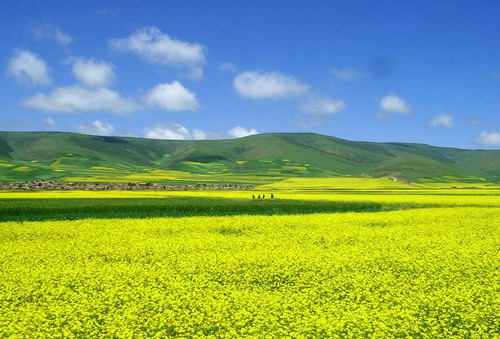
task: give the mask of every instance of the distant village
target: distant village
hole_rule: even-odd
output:
[[[6,182],[0,183],[0,190],[23,191],[63,190],[105,191],[106,190],[141,191],[158,191],[167,190],[172,191],[195,190],[248,190],[255,186],[247,184],[212,183],[177,185],[169,185],[157,183],[136,183],[132,182],[118,183],[96,183],[74,182],[42,181],[29,181],[27,182]]]

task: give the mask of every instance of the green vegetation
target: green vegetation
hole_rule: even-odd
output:
[[[89,198],[77,199],[39,199],[35,198],[19,199],[0,199],[0,221],[71,220],[89,218],[140,218],[200,216],[251,215],[283,215],[321,213],[372,212],[392,209],[407,208],[412,208],[416,205],[395,206],[385,205],[374,202],[276,200],[267,199],[263,200],[220,199],[212,198],[108,198],[93,199]]]
[[[455,183],[480,184],[497,183],[500,179],[500,151],[467,150],[437,147],[420,144],[356,142],[310,133],[281,133],[255,135],[239,139],[188,141],[160,140],[120,137],[103,137],[69,133],[39,132],[0,132],[0,181],[48,180],[85,181],[152,181],[168,183],[185,183],[218,182],[266,184],[293,177],[394,177],[403,182],[411,182],[416,184],[441,183],[447,188]]]

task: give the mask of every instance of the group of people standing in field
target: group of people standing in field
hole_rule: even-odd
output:
[[[265,199],[266,197],[266,195],[264,194],[260,195],[260,194],[256,197],[253,193],[252,195],[252,199]],[[272,199],[274,199],[274,195],[272,192],[270,195],[271,200]]]

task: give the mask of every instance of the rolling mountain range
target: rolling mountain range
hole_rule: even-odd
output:
[[[500,182],[500,150],[473,150],[439,147],[422,144],[389,142],[381,143],[345,140],[329,136],[310,133],[274,133],[254,135],[238,139],[186,141],[149,139],[126,137],[108,137],[58,132],[0,132],[0,181],[50,180],[97,181],[146,181],[183,182],[214,181],[260,183],[276,181],[289,177],[392,177],[406,182],[423,181],[481,181]]]

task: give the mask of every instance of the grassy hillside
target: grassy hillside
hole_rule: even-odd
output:
[[[310,133],[276,133],[255,135],[239,139],[190,141],[158,140],[122,137],[106,137],[54,132],[0,132],[0,181],[47,180],[88,181],[153,181],[177,183],[200,182],[221,182],[265,184],[293,177],[394,177],[400,180],[426,184],[430,182],[470,183],[481,182],[498,182],[500,178],[500,151],[470,150],[437,147],[421,144],[356,142]]]

